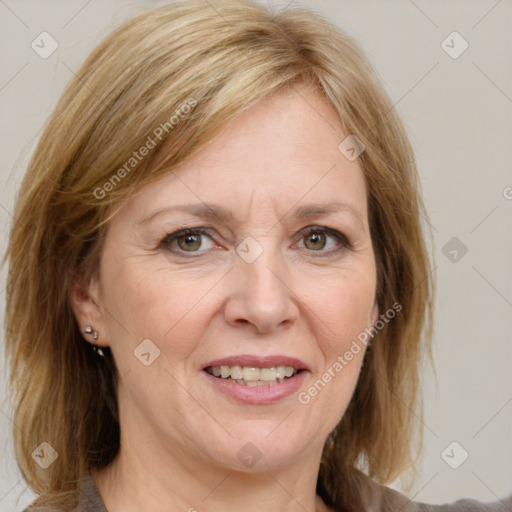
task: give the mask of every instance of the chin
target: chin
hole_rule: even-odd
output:
[[[260,431],[254,435],[245,434],[239,437],[230,439],[225,446],[217,446],[215,453],[211,453],[211,445],[209,455],[214,464],[236,471],[247,473],[255,473],[279,470],[285,468],[307,456],[316,444],[300,433],[292,434],[288,431],[274,438],[272,433]]]

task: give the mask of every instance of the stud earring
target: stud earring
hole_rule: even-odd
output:
[[[87,326],[84,331],[84,333],[90,335],[92,334],[93,339],[95,342],[98,338],[98,334],[97,331],[93,330],[94,329],[90,326]]]
[[[92,335],[92,338],[95,342],[98,338],[98,332],[94,330],[91,326],[87,326],[84,330],[84,333],[88,335]],[[93,344],[93,350],[99,355],[103,357],[104,353],[101,347],[98,346]]]

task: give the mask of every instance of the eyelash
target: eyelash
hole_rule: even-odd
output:
[[[309,226],[301,230],[299,240],[311,234],[325,234],[336,238],[341,247],[340,247],[326,251],[321,250],[317,251],[312,250],[309,252],[313,253],[317,252],[320,254],[314,254],[314,257],[322,257],[334,255],[345,249],[352,249],[352,247],[345,235],[336,230],[323,226]],[[168,248],[176,239],[189,235],[204,235],[212,239],[212,237],[206,228],[187,228],[175,232],[171,234],[167,234],[160,243],[160,245],[168,250]],[[188,253],[192,254],[206,252],[204,251],[185,251],[178,249],[178,253],[181,255]],[[198,257],[196,256],[183,256],[189,258]]]

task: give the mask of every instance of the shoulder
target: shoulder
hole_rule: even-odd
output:
[[[373,508],[366,509],[377,512],[394,512],[398,510],[402,512],[512,512],[512,494],[506,498],[487,503],[482,502],[471,499],[461,499],[451,503],[437,505],[414,501],[408,498],[404,495],[394,490],[384,486],[379,485],[380,489],[376,491],[373,501]]]
[[[431,505],[423,503],[418,503],[418,512],[512,512],[512,493],[510,496],[493,502],[486,503],[469,499],[461,499],[454,502],[455,503],[440,505]]]
[[[494,512],[512,512],[512,494],[506,498],[490,503],[485,503],[469,499],[462,499],[450,504],[435,505],[413,501],[397,491],[378,484],[366,476],[362,476],[365,485],[360,488],[365,490],[362,497],[362,509],[366,512]],[[60,508],[53,505],[38,504],[38,500],[22,512],[54,512],[58,510],[73,512],[107,512],[106,508],[93,479],[90,474],[81,480],[78,504],[73,508]],[[345,510],[345,508],[335,508],[332,510]]]
[[[80,481],[75,491],[70,493],[66,496],[61,495],[53,499],[45,497],[37,499],[27,508],[22,512],[108,512],[91,475],[87,474]]]
[[[360,480],[359,487],[361,494],[361,501],[357,509],[348,507],[341,507],[333,509],[340,511],[350,510],[350,512],[358,512],[363,509],[366,512],[480,512],[512,512],[512,494],[505,498],[489,503],[485,503],[470,499],[461,499],[452,503],[437,505],[414,501],[403,494],[391,488],[381,485],[362,473],[359,473]]]

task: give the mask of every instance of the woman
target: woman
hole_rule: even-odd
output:
[[[119,28],[94,51],[65,91],[43,134],[22,185],[9,245],[6,335],[16,401],[14,438],[19,467],[29,486],[41,496],[28,510],[190,510],[425,511],[446,509],[414,502],[384,486],[411,465],[414,455],[415,409],[420,405],[418,370],[423,355],[430,355],[433,284],[428,277],[430,265],[420,221],[425,214],[412,152],[401,124],[362,53],[350,38],[316,15],[297,8],[276,15],[251,2],[229,1],[214,4],[189,1],[149,11]],[[464,499],[447,510],[510,510],[510,500],[486,506]]]

